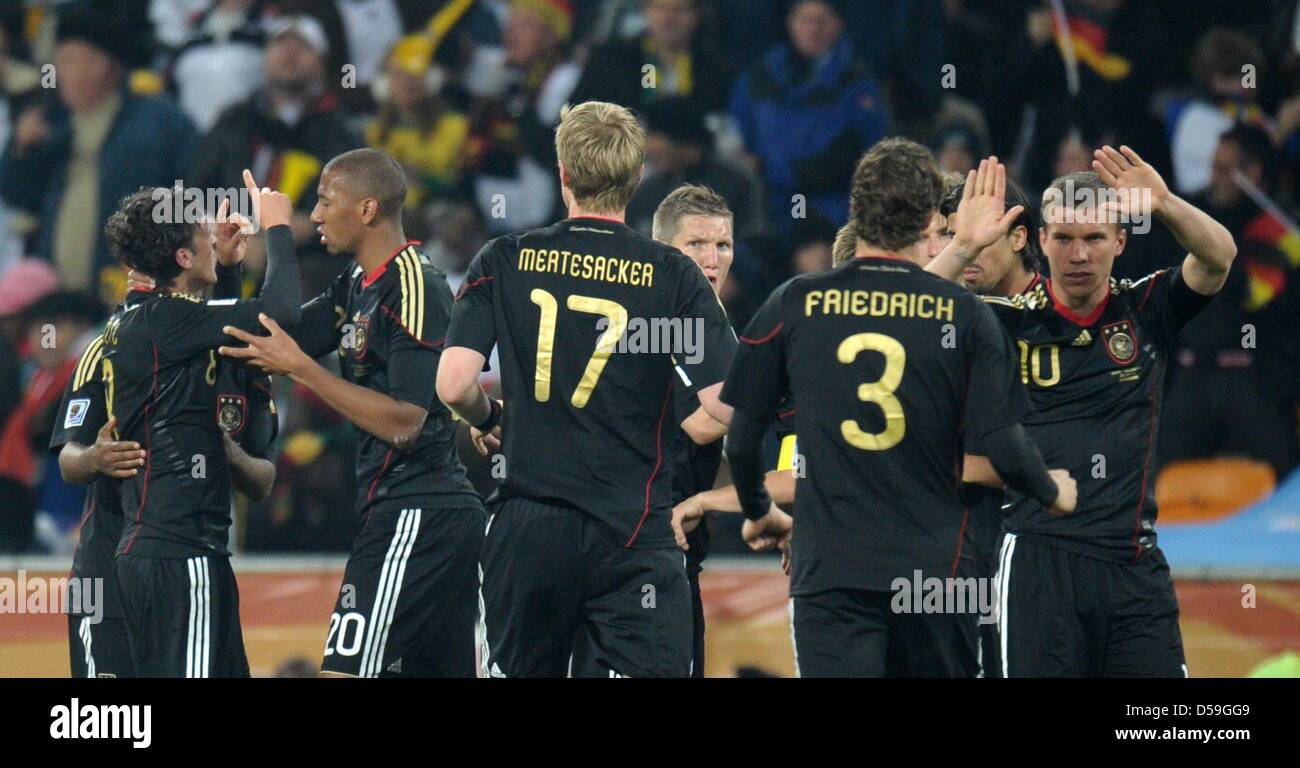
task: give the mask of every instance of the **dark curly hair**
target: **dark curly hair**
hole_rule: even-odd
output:
[[[859,238],[873,245],[895,251],[908,247],[920,240],[944,194],[943,178],[930,151],[918,143],[904,139],[891,138],[880,141],[864,155],[853,174],[850,203],[850,222]]]
[[[162,187],[142,189],[123,198],[117,211],[111,215],[105,227],[105,234],[115,258],[127,267],[151,275],[160,286],[168,284],[183,271],[175,258],[176,251],[182,248],[193,248],[200,224],[173,213],[183,211],[184,203],[181,189]]]

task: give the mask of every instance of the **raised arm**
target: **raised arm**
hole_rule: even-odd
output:
[[[1120,192],[1118,205],[1131,219],[1138,215],[1153,214],[1165,224],[1188,253],[1183,263],[1182,278],[1192,290],[1203,295],[1213,295],[1222,288],[1237,251],[1235,242],[1230,232],[1212,217],[1172,192],[1158,172],[1129,147],[1123,145],[1117,150],[1109,145],[1095,151],[1092,167],[1106,184]],[[1144,211],[1144,195],[1149,195],[1150,210]]]

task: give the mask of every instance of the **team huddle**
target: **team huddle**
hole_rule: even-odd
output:
[[[153,209],[171,190],[143,190],[125,199],[105,229],[115,255],[132,274],[131,291],[77,365],[50,443],[66,479],[91,485],[73,576],[106,579],[104,620],[68,617],[73,676],[248,676],[235,578],[227,549],[233,488],[257,501],[271,493],[276,415],[269,376],[288,376],[352,422],[359,432],[354,505],[361,521],[327,630],[321,674],[341,676],[548,677],[703,677],[705,624],[698,577],[708,548],[705,512],[742,512],[748,546],[786,550],[796,671],[802,676],[1185,676],[1174,584],[1156,540],[1152,452],[1171,340],[1223,285],[1236,248],[1224,227],[1168,190],[1158,173],[1127,147],[1097,150],[1093,171],[1056,180],[1036,212],[994,157],[957,183],[945,182],[928,150],[907,140],[884,139],[859,160],[833,269],[794,278],[774,290],[738,338],[717,296],[733,261],[732,211],[707,187],[684,185],[662,201],[647,239],[625,225],[625,210],[642,177],[646,138],[634,115],[618,105],[589,101],[564,111],[555,139],[566,220],[493,240],[474,259],[458,295],[403,232],[400,213],[408,185],[398,162],[378,149],[351,150],[324,166],[312,219],[326,248],[353,261],[322,295],[304,303],[285,196],[245,179],[269,259],[260,295],[238,300],[239,273],[253,222],[222,209],[212,222],[158,222]],[[1122,222],[1144,211],[1162,220],[1188,254],[1182,264],[1130,284],[1109,274],[1129,236]],[[969,610],[898,611],[898,581],[916,576],[995,587],[992,616]],[[505,476],[486,503],[473,491],[455,448],[457,420],[467,423],[480,454],[499,453]],[[490,398],[478,382],[495,349],[502,398]],[[653,335],[646,346],[626,343],[643,326],[691,331]],[[774,429],[782,446],[776,467],[766,465],[765,439]],[[715,487],[725,455],[734,485]],[[337,353],[338,375],[315,361]]]

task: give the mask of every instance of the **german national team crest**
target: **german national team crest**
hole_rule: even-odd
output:
[[[1136,360],[1137,344],[1136,334],[1130,320],[1125,320],[1103,326],[1101,330],[1107,353],[1114,363],[1121,365],[1126,365]]]
[[[247,405],[245,397],[238,395],[219,395],[217,417],[219,427],[233,437],[241,431],[245,423]]]

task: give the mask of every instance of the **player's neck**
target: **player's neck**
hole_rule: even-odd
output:
[[[401,225],[372,233],[370,237],[364,239],[354,254],[354,259],[361,268],[366,276],[370,276],[389,261],[395,254],[399,252],[410,242],[406,237]]]
[[[890,251],[860,239],[857,239],[855,249],[854,258],[879,258],[903,261],[923,266],[918,260],[912,256],[911,249],[906,249],[899,251]]]
[[[1035,275],[1031,271],[1024,269],[1023,265],[1017,264],[993,289],[990,293],[994,296],[1005,297],[1011,297],[1024,293],[1033,284]]]
[[[208,289],[208,284],[200,280],[192,278],[188,273],[182,272],[171,283],[163,292],[174,294],[182,294],[201,297],[205,296]]]
[[[568,218],[592,218],[613,220],[621,223],[625,223],[626,217],[626,209],[621,209],[614,211],[600,211],[587,208],[576,202],[568,205]]]
[[[1071,296],[1060,290],[1052,290],[1052,297],[1056,303],[1077,315],[1087,317],[1105,301],[1110,289],[1109,276],[1108,274],[1092,293],[1084,297],[1077,297]]]

